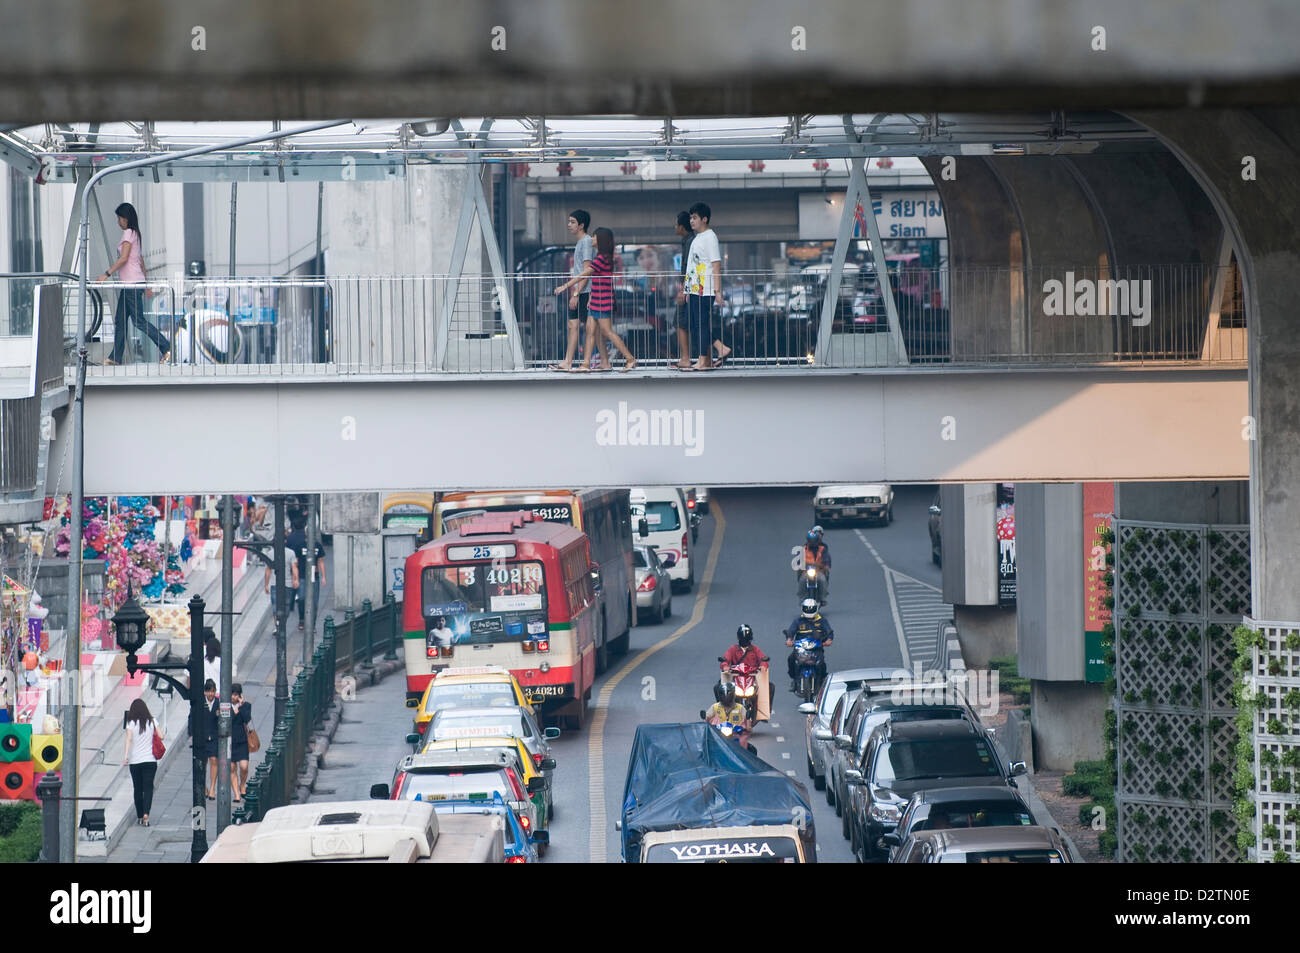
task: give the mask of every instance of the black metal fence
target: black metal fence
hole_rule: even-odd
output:
[[[276,726],[264,757],[248,783],[243,809],[235,812],[236,823],[259,821],[267,811],[291,803],[294,799],[298,778],[306,759],[311,736],[323,722],[333,701],[336,675],[374,657],[375,651],[383,651],[385,659],[397,659],[400,606],[389,593],[380,608],[374,609],[366,599],[358,616],[348,609],[343,624],[336,625],[332,616],[325,618],[323,636],[308,664],[295,679],[282,721]]]

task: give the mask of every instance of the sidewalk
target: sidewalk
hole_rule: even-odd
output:
[[[145,694],[165,732],[168,751],[159,767],[148,829],[135,824],[133,788],[125,767],[112,790],[113,798],[107,817],[109,833],[104,854],[96,858],[88,849],[97,845],[80,842],[78,858],[85,861],[136,862],[186,862],[190,861],[192,793],[191,749],[188,728],[189,702],[177,697],[163,704],[151,691]],[[272,609],[268,595],[263,592],[261,567],[256,566],[235,585],[234,601],[236,610],[244,613],[236,620],[233,648],[236,674],[233,681],[242,683],[253,713],[253,725],[262,740],[262,750],[250,756],[250,778],[263,757],[274,730],[275,646]],[[286,648],[288,685],[291,689],[296,665],[301,662],[303,634],[297,628],[296,607],[286,621]],[[332,583],[322,587],[314,646],[318,643],[332,602],[333,558],[327,553],[327,577]],[[207,801],[208,845],[217,839],[216,801]],[[105,705],[118,733],[113,737],[120,744],[121,706]],[[163,715],[152,705],[167,706]],[[213,617],[214,629],[219,626],[219,617]]]

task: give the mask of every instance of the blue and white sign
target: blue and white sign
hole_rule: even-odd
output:
[[[874,194],[872,203],[882,239],[921,238],[947,238],[942,202],[937,190],[893,190]],[[834,239],[838,234],[845,197],[845,192],[832,193],[828,196],[819,192],[801,194],[799,198],[799,239],[812,241]],[[854,222],[853,239],[867,239],[865,221],[858,219]]]

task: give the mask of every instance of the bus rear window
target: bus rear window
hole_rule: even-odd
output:
[[[510,561],[496,563],[484,562],[425,568],[422,581],[422,609],[431,644],[455,644],[518,641],[543,635],[546,631],[546,594],[543,566],[540,561]]]

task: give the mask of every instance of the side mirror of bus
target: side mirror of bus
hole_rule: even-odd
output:
[[[647,518],[641,517],[638,522],[638,533],[640,537],[644,538],[649,535],[649,526]]]
[[[381,783],[372,785],[370,789],[370,799],[376,799],[385,800],[389,799],[389,785]]]

